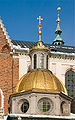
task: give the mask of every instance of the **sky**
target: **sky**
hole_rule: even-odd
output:
[[[75,22],[74,24],[75,17],[74,13],[75,9],[75,0],[0,0],[0,14],[1,18],[11,40],[15,40],[28,41],[37,42],[38,40],[38,24],[37,17],[41,16],[43,18],[42,25],[42,41],[45,43],[51,44],[55,38],[56,37],[55,32],[57,25],[56,21],[57,17],[57,7],[59,6],[61,7],[60,16],[61,21],[60,23],[60,27],[62,31],[61,37],[65,43],[65,45],[74,46],[75,46],[75,35],[74,37],[75,31],[74,33],[75,27]]]

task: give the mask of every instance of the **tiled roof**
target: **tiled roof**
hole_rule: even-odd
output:
[[[23,48],[32,48],[30,47],[34,46],[38,44],[35,42],[23,41],[12,40],[13,45],[17,45],[16,46],[20,45],[22,49]]]
[[[58,46],[50,44],[45,43],[44,45],[49,47],[51,50],[52,51],[58,52],[69,53],[74,53],[75,55],[75,47],[71,46],[67,46],[63,45],[64,46]],[[37,44],[37,42],[34,42],[24,41],[12,40],[13,45],[16,46],[20,46],[22,48],[20,49],[25,48],[31,48],[32,46],[36,46]]]

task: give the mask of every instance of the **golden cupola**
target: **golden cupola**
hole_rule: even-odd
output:
[[[43,69],[45,70],[38,69],[37,70],[33,70],[30,72],[29,72],[22,77],[18,83],[15,90],[16,93],[27,91],[32,91],[47,92],[53,92],[58,93],[62,92],[66,94],[67,96],[67,92],[66,89],[64,85],[51,71],[47,70]]]
[[[16,87],[15,92],[18,93],[27,91],[31,91],[46,92],[52,92],[57,93],[64,92],[67,96],[67,92],[65,87],[63,83],[49,70],[48,71],[49,57],[50,52],[49,48],[46,47],[42,44],[41,37],[42,32],[40,32],[41,30],[41,21],[42,19],[40,15],[39,18],[39,33],[38,31],[39,37],[39,41],[37,42],[37,46],[32,47],[32,49],[30,49],[31,63],[31,68],[30,72],[29,72],[22,77],[18,83]]]

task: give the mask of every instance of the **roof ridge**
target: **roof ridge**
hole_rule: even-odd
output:
[[[75,48],[75,46],[71,46],[65,45],[62,46],[50,44],[48,43],[44,43],[44,45],[56,46],[55,47],[55,48],[59,48],[68,47]],[[38,42],[29,41],[25,41],[21,40],[23,41],[19,40],[12,40],[10,41],[22,42],[27,42],[32,43],[36,43]]]
[[[14,41],[25,42],[29,42],[36,43],[38,42],[28,41],[24,40],[26,41],[23,40],[12,40],[10,41]]]

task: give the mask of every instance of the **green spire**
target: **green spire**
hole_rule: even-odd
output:
[[[64,42],[60,36],[62,32],[60,28],[60,25],[59,24],[61,20],[60,21],[59,14],[59,10],[62,8],[59,7],[57,8],[58,12],[58,16],[57,14],[58,17],[56,21],[57,23],[57,27],[55,32],[56,36],[56,37],[52,44],[57,45],[63,45],[64,43]]]

